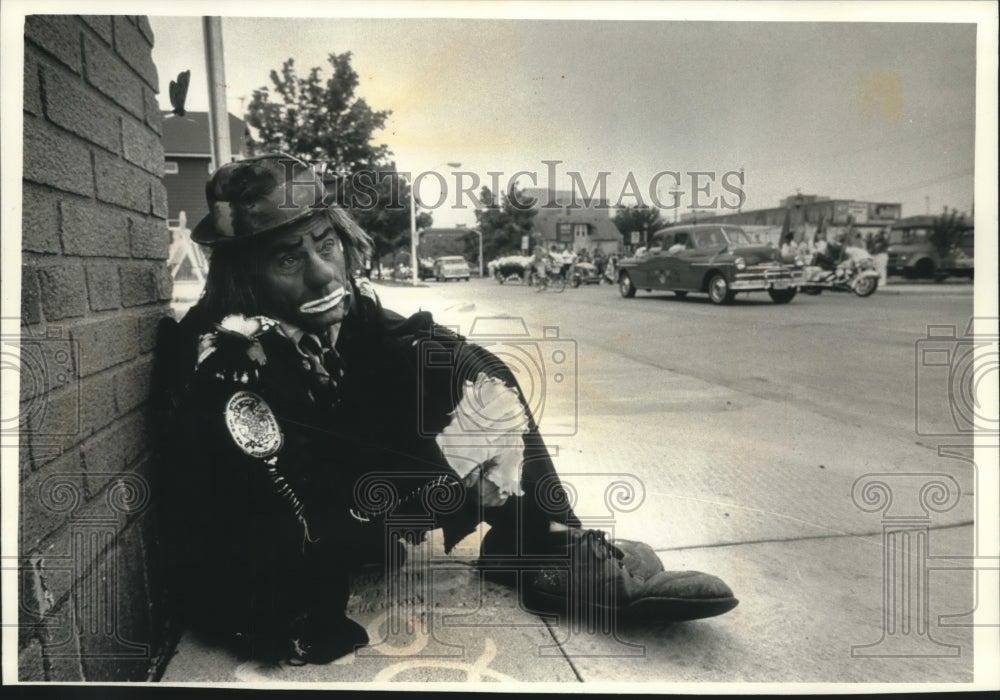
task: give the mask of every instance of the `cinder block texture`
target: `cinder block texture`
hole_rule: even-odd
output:
[[[153,33],[144,16],[31,16],[26,17],[24,52],[21,313],[20,465],[18,678],[23,681],[143,681],[153,675],[155,659],[164,658],[166,616],[151,612],[162,595],[153,529],[150,523],[154,445],[148,412],[156,323],[168,313],[173,281],[166,265],[169,249],[157,72],[151,56]]]

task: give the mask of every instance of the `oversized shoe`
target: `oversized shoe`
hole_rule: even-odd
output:
[[[531,611],[555,613],[592,622],[639,619],[654,622],[671,622],[707,618],[725,613],[737,606],[739,602],[728,585],[716,576],[695,571],[666,572],[654,550],[642,543],[625,540],[609,542],[602,531],[574,529],[567,532],[548,533],[538,550],[547,549],[550,555],[541,560],[533,556],[523,559],[524,575],[521,581],[521,597],[525,608]],[[482,545],[487,572],[492,561],[496,567],[497,559],[489,557],[490,543],[488,533]],[[512,565],[508,558],[500,565]]]
[[[293,623],[285,652],[285,659],[290,666],[299,666],[310,664],[326,664],[353,652],[359,647],[366,645],[370,641],[367,632],[360,624],[345,616],[328,617],[324,616],[304,616]]]

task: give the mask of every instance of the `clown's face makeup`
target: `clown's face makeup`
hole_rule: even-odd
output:
[[[319,333],[342,321],[350,305],[351,290],[343,246],[340,239],[325,217],[315,217],[269,238],[260,248],[257,261],[259,296],[264,312],[313,333]]]

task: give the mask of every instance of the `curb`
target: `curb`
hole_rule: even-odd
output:
[[[879,287],[875,294],[891,294],[895,295],[916,294],[959,294],[974,295],[975,291],[974,285],[963,285],[959,286],[953,285],[946,286],[934,285],[889,285],[885,287]]]

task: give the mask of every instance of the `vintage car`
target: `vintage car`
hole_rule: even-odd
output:
[[[678,225],[652,234],[650,247],[643,254],[621,261],[617,276],[621,296],[628,298],[634,297],[637,289],[673,291],[680,298],[691,292],[707,293],[714,305],[730,303],[737,292],[766,291],[775,303],[787,303],[794,298],[803,279],[802,267],[782,263],[778,249],[758,243],[738,226],[722,224]]]
[[[490,274],[501,284],[512,281],[518,281],[525,282],[531,273],[531,268],[533,260],[533,256],[525,256],[512,255],[508,256],[503,256],[494,260],[489,263]]]
[[[419,260],[418,273],[418,277],[422,280],[431,278],[435,276],[434,269],[434,259],[420,258]]]
[[[470,277],[470,269],[466,260],[460,256],[443,256],[436,259],[433,266],[433,275],[437,281],[445,281],[449,279],[453,279],[469,281]]]

